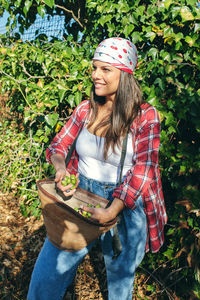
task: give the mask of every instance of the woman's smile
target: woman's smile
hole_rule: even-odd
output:
[[[105,86],[105,84],[96,82],[94,84],[96,89],[97,89],[101,88]]]

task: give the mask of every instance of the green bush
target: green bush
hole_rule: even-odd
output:
[[[200,228],[199,190],[200,144],[199,134],[200,130],[200,41],[199,37],[200,27],[200,11],[193,0],[183,1],[127,1],[123,0],[95,1],[87,0],[85,4],[85,15],[87,20],[81,41],[76,42],[77,32],[71,29],[71,33],[65,41],[43,42],[37,40],[31,43],[13,42],[8,46],[8,39],[2,39],[2,44],[0,50],[0,66],[2,93],[9,92],[10,96],[8,104],[23,130],[19,131],[6,125],[3,130],[4,134],[1,138],[1,168],[6,175],[3,178],[3,189],[10,190],[13,183],[18,182],[15,189],[21,199],[21,206],[23,214],[36,213],[39,204],[36,195],[35,181],[39,178],[49,175],[54,171],[46,164],[43,150],[71,113],[73,108],[83,100],[89,98],[91,83],[91,75],[90,61],[93,50],[104,37],[119,36],[130,38],[138,47],[139,59],[138,66],[135,73],[142,87],[144,98],[158,109],[160,115],[162,128],[161,138],[160,163],[164,193],[168,216],[168,224],[166,228],[166,241],[161,251],[156,255],[148,254],[142,264],[141,268],[142,272],[150,272],[149,287],[149,294],[153,297],[159,287],[159,299],[172,298],[176,295],[181,299],[200,298]],[[19,141],[14,150],[15,156],[7,145],[11,141]],[[6,135],[10,137],[6,144]],[[31,155],[27,160],[26,155]],[[155,287],[152,282],[157,282]]]
[[[0,159],[1,181],[1,190],[5,193],[9,193],[11,192],[19,197],[20,206],[23,216],[33,215],[36,217],[40,217],[40,202],[38,198],[36,186],[36,181],[44,176],[45,173],[51,172],[51,167],[44,161],[44,143],[39,143],[34,140],[30,133],[26,134],[23,132],[18,132],[15,121],[10,122],[4,121],[0,127],[2,133],[0,137]]]

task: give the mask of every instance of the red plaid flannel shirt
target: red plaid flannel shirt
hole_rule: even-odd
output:
[[[144,208],[147,218],[147,229],[148,235],[146,247],[146,253],[150,248],[152,252],[158,252],[164,241],[164,234],[163,229],[167,221],[167,217],[164,202],[158,161],[159,157],[160,133],[160,123],[158,113],[154,107],[148,104],[142,104],[141,108],[142,110],[141,116],[139,122],[134,121],[131,127],[131,129],[133,140],[133,163],[132,168],[128,171],[125,179],[122,185],[114,189],[113,197],[123,200],[126,207],[132,209],[136,208],[136,201],[139,196],[143,196]],[[55,137],[46,152],[47,161],[51,162],[50,158],[52,154],[59,153],[66,158],[69,148],[78,134],[82,124],[87,124],[90,118],[90,108],[89,101],[83,101],[74,111],[70,119],[62,129]],[[78,156],[75,149],[67,167],[69,172],[76,174],[78,165]]]

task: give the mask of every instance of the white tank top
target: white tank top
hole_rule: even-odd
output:
[[[115,152],[114,154],[111,148],[108,151],[108,157],[105,162],[103,155],[104,151],[104,138],[92,134],[84,127],[78,137],[76,144],[76,150],[79,156],[78,172],[89,178],[91,178],[100,181],[113,183],[117,184],[119,180],[120,168],[121,148],[115,147]],[[127,149],[123,168],[122,179],[126,174],[127,172],[132,166],[133,149],[132,144],[132,137],[131,132],[128,136]]]

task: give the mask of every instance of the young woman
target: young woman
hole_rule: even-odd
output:
[[[57,136],[53,140],[47,151],[47,160],[54,165],[56,173],[55,181],[65,195],[72,195],[75,190],[70,191],[70,185],[63,187],[60,182],[66,175],[73,174],[79,175],[79,186],[85,189],[110,200],[112,204],[107,208],[98,208],[84,207],[83,209],[91,213],[93,218],[103,223],[115,218],[119,213],[121,217],[118,226],[119,235],[122,246],[122,253],[113,261],[112,237],[113,231],[111,230],[101,236],[101,244],[104,257],[107,275],[108,295],[108,300],[132,300],[133,286],[136,267],[139,265],[147,251],[157,252],[163,244],[163,229],[167,220],[159,170],[158,157],[160,138],[160,125],[158,113],[154,107],[144,102],[138,84],[134,78],[133,73],[137,63],[137,49],[130,41],[120,38],[109,38],[100,43],[94,54],[92,76],[93,84],[90,101],[84,101],[74,110],[73,115]],[[45,242],[37,261],[33,272],[28,295],[28,300],[55,300],[62,299],[67,288],[73,280],[78,266],[94,243],[77,252],[70,252],[59,250],[46,238]],[[123,170],[122,184],[118,187],[122,141],[128,133],[127,147]],[[76,148],[67,167],[65,165],[65,158],[69,148],[78,134],[80,130],[76,144]]]

